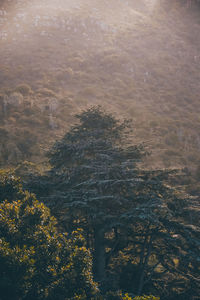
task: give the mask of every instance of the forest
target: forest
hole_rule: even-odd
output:
[[[143,157],[149,155],[143,144],[133,144],[130,138],[132,128],[130,120],[119,120],[98,106],[86,110],[76,116],[78,122],[73,125],[60,141],[59,139],[48,152],[49,169],[42,173],[26,163],[23,168],[16,168],[12,170],[2,170],[0,174],[0,216],[0,247],[1,275],[0,279],[1,299],[118,299],[153,300],[160,299],[153,296],[140,297],[140,295],[152,293],[164,299],[198,299],[199,291],[199,255],[200,251],[199,234],[199,220],[198,199],[185,193],[184,188],[180,189],[178,177],[182,176],[177,170],[163,169],[144,169],[141,164]],[[21,179],[16,174],[20,172],[24,174]]]
[[[200,116],[199,96],[200,92],[200,9],[198,0],[33,0],[0,0],[0,300],[200,300]]]

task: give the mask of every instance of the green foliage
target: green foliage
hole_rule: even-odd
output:
[[[23,191],[22,190],[22,186],[19,178],[14,176],[14,172],[10,170],[4,170],[0,169],[0,202],[6,200],[10,202],[17,199],[21,199],[24,195]]]
[[[161,298],[157,297],[151,295],[149,296],[138,296],[132,299],[135,300],[158,300]]]
[[[26,180],[31,178],[30,177],[36,176],[40,174],[42,172],[41,168],[37,165],[31,162],[27,161],[23,161],[22,163],[18,164],[16,168],[14,170],[14,174],[19,177],[24,179],[22,180]]]
[[[161,298],[157,297],[151,295],[147,296],[146,295],[133,297],[134,296],[130,296],[130,294],[126,293],[124,294],[120,291],[115,292],[109,291],[106,295],[106,300],[161,300],[159,299]]]
[[[98,292],[97,285],[94,283],[92,275],[92,262],[90,253],[85,246],[85,242],[80,230],[73,232],[70,236],[66,234],[61,234],[57,231],[55,218],[51,216],[49,209],[42,203],[37,200],[34,195],[22,191],[18,179],[12,178],[12,183],[7,175],[1,175],[1,184],[7,188],[6,184],[13,187],[12,193],[10,193],[9,200],[2,199],[0,206],[0,262],[1,266],[0,271],[0,291],[2,300],[21,299],[58,299],[62,300],[67,299],[92,299]],[[17,198],[19,193],[22,198]],[[10,200],[13,194],[13,201]]]
[[[68,228],[70,232],[81,225],[84,229],[83,233],[92,252],[95,263],[101,259],[108,290],[111,288],[140,294],[145,293],[159,294],[168,299],[172,298],[186,300],[199,297],[199,196],[199,185],[200,173],[198,168],[200,143],[199,138],[199,37],[199,11],[194,8],[194,13],[179,8],[178,1],[146,1],[145,11],[142,7],[144,1],[120,1],[117,6],[114,0],[110,0],[105,10],[101,1],[94,1],[96,12],[86,14],[92,8],[92,4],[85,9],[83,15],[74,14],[66,18],[64,10],[59,16],[58,22],[51,18],[44,24],[50,37],[39,37],[43,30],[37,25],[34,30],[35,35],[24,35],[24,30],[16,29],[16,43],[10,35],[13,30],[8,30],[8,41],[1,40],[0,67],[0,85],[9,87],[1,90],[0,129],[0,157],[1,165],[15,164],[24,159],[40,160],[47,147],[74,122],[72,115],[88,103],[99,103],[121,114],[134,117],[135,135],[138,141],[148,141],[153,153],[150,159],[146,160],[143,170],[138,170],[136,166],[140,158],[134,149],[130,149],[131,155],[127,157],[126,141],[118,140],[124,130],[118,130],[120,123],[112,123],[113,118],[104,113],[98,119],[98,114],[81,114],[80,123],[61,141],[57,143],[51,154],[53,170],[45,176],[40,177],[37,171],[28,164],[20,165],[15,172],[26,181],[31,177],[31,185],[40,198],[52,206],[59,217],[59,226]],[[2,265],[8,259],[5,271],[9,270],[9,266],[19,271],[22,281],[16,284],[15,272],[9,275],[12,279],[16,296],[25,291],[31,290],[35,267],[34,263],[23,256],[34,257],[32,249],[17,245],[13,249],[5,239],[2,243],[2,253],[3,257],[8,253],[9,257],[3,259]],[[186,166],[192,173],[179,182],[187,185],[187,191],[196,196],[196,200],[180,198],[177,192],[168,187],[168,183],[162,172],[150,172],[144,171],[145,166],[151,168]],[[10,174],[0,185],[0,203],[7,199],[8,206],[15,201],[23,201],[28,195],[23,192],[19,182]],[[76,282],[76,273],[64,270],[57,281],[50,284],[45,293],[53,298],[62,297],[62,289],[70,293],[66,286],[75,287],[69,280]],[[49,98],[57,98],[59,105],[52,117],[59,125],[49,135]],[[31,10],[26,10],[26,17],[15,25],[28,29],[32,19]],[[84,260],[88,255],[80,238],[77,253]],[[12,25],[9,18],[2,16],[1,21],[5,30]],[[22,1],[17,1],[16,10],[16,20],[23,10]],[[189,7],[195,0],[180,0],[181,5]],[[25,96],[18,106],[14,105],[13,96],[20,101],[19,93]],[[35,91],[34,95],[29,86],[17,84],[28,81]],[[18,227],[11,222],[9,236]],[[87,297],[81,292],[77,292],[76,299]],[[37,23],[43,20],[43,13],[41,9],[41,17]],[[151,13],[147,13],[150,2]],[[66,31],[70,42],[66,41]],[[15,90],[19,94],[12,95]],[[65,255],[70,258],[70,252]],[[37,37],[37,44],[33,36]],[[11,40],[15,47],[11,47]],[[100,138],[107,141],[100,142]],[[166,7],[166,13],[162,10]]]
[[[149,170],[139,169],[139,162],[145,153],[142,146],[128,144],[128,136],[130,132],[129,121],[122,122],[105,112],[99,107],[93,107],[77,115],[79,122],[71,128],[65,136],[53,146],[49,154],[52,169],[45,176],[36,178],[36,190],[31,181],[33,190],[38,191],[38,195],[50,205],[58,216],[62,225],[72,230],[78,226],[83,227],[85,235],[93,253],[94,271],[95,278],[101,283],[102,290],[108,290],[106,286],[111,284],[107,278],[108,274],[119,288],[134,294],[140,294],[149,292],[162,294],[163,285],[172,292],[171,282],[178,278],[189,284],[190,278],[186,269],[180,271],[181,265],[174,262],[182,256],[187,260],[187,266],[198,261],[198,243],[197,239],[198,229],[188,225],[184,218],[189,212],[188,207],[191,200],[188,196],[171,187],[169,183],[174,180],[175,170]],[[175,288],[183,293],[185,288],[177,281]],[[194,276],[196,284],[198,281],[197,274],[193,267],[189,269]],[[192,249],[188,250],[193,244]]]
[[[78,223],[83,227],[87,224],[87,229],[94,240],[94,268],[96,277],[102,281],[104,277],[105,251],[105,245],[99,255],[99,247],[102,247],[105,233],[121,223],[120,217],[126,210],[128,205],[132,205],[133,190],[133,186],[137,185],[137,170],[135,166],[144,153],[143,147],[133,145],[121,146],[121,142],[130,129],[129,122],[126,120],[122,122],[104,111],[99,107],[93,107],[76,116],[79,121],[64,137],[61,141],[56,142],[49,154],[52,170],[47,174],[47,178],[38,178],[39,184],[47,182],[46,188],[51,198],[44,200],[53,206],[55,213],[59,214],[60,218],[65,220],[69,216],[72,220],[71,225]],[[70,209],[70,216],[65,210]],[[49,183],[54,181],[54,185]]]

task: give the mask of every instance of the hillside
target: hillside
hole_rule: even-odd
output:
[[[200,25],[199,10],[194,6],[189,9],[175,1],[167,1],[145,0],[89,0],[85,1],[79,0],[70,1],[66,0],[32,1],[20,0],[16,1],[3,1],[0,13],[0,99],[1,103],[0,120],[0,161],[2,166],[15,164],[23,160],[41,161],[47,148],[70,127],[74,114],[86,107],[99,104],[121,116],[133,119],[135,141],[147,144],[152,153],[151,158],[145,162],[146,165],[156,167],[184,167],[197,178],[200,165],[200,108],[199,104],[200,86]]]

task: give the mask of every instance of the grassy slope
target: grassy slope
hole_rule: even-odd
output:
[[[200,108],[199,104],[200,84],[200,35],[200,24],[197,12],[187,10],[176,5],[166,7],[154,6],[146,6],[139,1],[102,0],[72,1],[60,1],[60,7],[53,0],[41,6],[27,4],[24,6],[22,0],[16,7],[13,3],[2,27],[7,34],[6,38],[1,40],[0,57],[0,86],[2,93],[10,96],[19,84],[26,83],[30,85],[32,89],[31,93],[25,95],[21,105],[7,107],[7,114],[1,112],[1,133],[3,143],[0,148],[2,163],[11,163],[17,160],[26,159],[38,160],[46,148],[71,125],[73,113],[89,105],[100,104],[124,117],[133,118],[135,130],[136,141],[145,141],[152,150],[151,162],[146,162],[157,167],[188,166],[194,173],[200,161]],[[57,98],[54,112],[49,111],[48,103]],[[26,12],[25,17],[16,16],[16,11],[22,14]]]

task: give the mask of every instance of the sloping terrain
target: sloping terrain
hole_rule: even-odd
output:
[[[133,119],[135,142],[145,142],[152,151],[151,159],[145,163],[157,167],[185,167],[197,177],[200,155],[200,107],[199,103],[200,87],[200,24],[199,11],[194,7],[190,10],[174,1],[169,1],[168,6],[161,1],[146,0],[74,0],[28,1],[4,1],[0,11],[0,80],[1,96],[0,129],[1,143],[0,147],[1,165],[16,163],[24,159],[40,161],[46,149],[69,128],[73,121],[73,114],[87,106],[99,104],[120,116]]]

